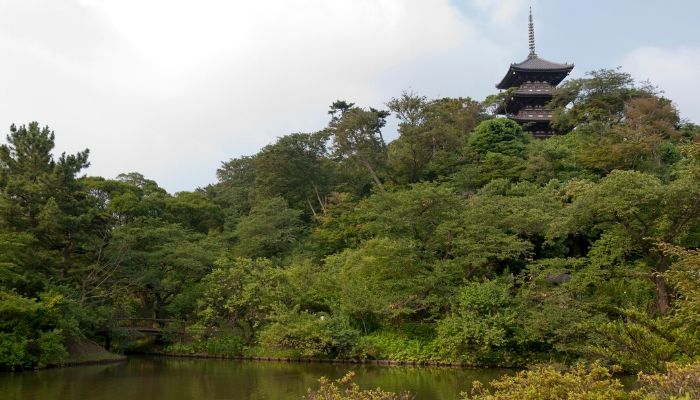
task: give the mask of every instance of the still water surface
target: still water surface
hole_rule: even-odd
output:
[[[469,389],[474,380],[485,382],[510,371],[488,369],[474,370],[445,368],[334,364],[261,362],[144,357],[131,357],[127,362],[116,364],[84,366],[28,372],[0,374],[0,400],[108,400],[161,399],[178,400],[191,399],[274,400],[301,399],[309,387],[316,387],[318,379],[322,376],[337,378],[351,370],[356,372],[356,380],[363,388],[378,387],[393,391],[409,390],[415,394],[417,400],[456,400],[460,392]]]

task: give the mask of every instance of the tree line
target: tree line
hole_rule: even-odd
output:
[[[463,362],[478,366],[521,366],[537,362],[594,360],[635,372],[661,370],[664,362],[695,359],[700,351],[698,285],[700,230],[700,127],[680,118],[672,102],[647,83],[639,83],[620,70],[600,70],[557,87],[553,100],[555,137],[536,141],[515,122],[492,115],[498,94],[480,102],[467,98],[431,99],[406,91],[379,109],[336,100],[329,108],[327,126],[318,132],[284,135],[255,154],[224,161],[217,172],[217,182],[194,191],[171,194],[139,173],[125,173],[114,179],[82,175],[89,164],[88,151],[54,156],[54,132],[36,123],[11,127],[6,144],[0,147],[0,368],[34,368],[63,362],[67,343],[86,338],[97,339],[110,319],[129,317],[171,318],[187,321],[187,335],[168,342],[165,351],[219,354]],[[398,138],[387,143],[382,133],[390,114],[399,119]]]

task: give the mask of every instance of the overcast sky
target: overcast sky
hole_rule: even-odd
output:
[[[327,123],[326,109],[336,98],[378,108],[405,89],[430,97],[467,96],[480,100],[492,93],[510,63],[522,61],[527,54],[527,6],[533,6],[538,55],[549,60],[575,63],[574,78],[594,69],[620,66],[638,79],[650,79],[675,101],[684,118],[700,123],[700,107],[695,99],[700,90],[700,54],[699,1],[592,0],[580,1],[544,0],[195,0],[0,0],[0,126],[4,136],[11,123],[22,124],[36,120],[56,131],[57,151],[74,152],[89,147],[92,165],[86,173],[111,178],[122,172],[139,171],[170,191],[191,190],[215,181],[215,171],[222,161],[253,153],[283,134],[320,130]],[[397,133],[388,131],[384,137],[393,138]]]

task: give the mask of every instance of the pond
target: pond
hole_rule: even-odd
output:
[[[357,383],[364,388],[380,387],[392,391],[411,390],[419,400],[456,400],[460,392],[469,389],[474,380],[485,382],[511,371],[492,369],[461,369],[441,367],[423,367],[270,362],[152,357],[131,357],[124,363],[72,367],[37,371],[8,373],[0,374],[0,397],[4,400],[72,400],[189,399],[275,400],[302,399],[308,387],[317,387],[317,381],[320,377],[339,378],[349,371],[355,371]]]

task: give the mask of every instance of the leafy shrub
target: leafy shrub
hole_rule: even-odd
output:
[[[363,390],[356,384],[352,382],[354,372],[350,372],[342,378],[335,381],[331,381],[324,377],[319,380],[321,386],[316,390],[310,390],[305,398],[307,400],[410,400],[415,397],[406,392],[398,394],[391,392],[387,392],[380,389]]]
[[[618,310],[621,319],[601,324],[590,324],[588,345],[583,354],[589,358],[595,358],[605,360],[611,364],[620,366],[628,372],[647,371],[661,371],[665,369],[665,362],[693,360],[700,356],[700,337],[697,333],[700,326],[700,286],[697,277],[700,272],[700,253],[696,250],[685,250],[675,246],[661,245],[660,249],[667,256],[674,258],[673,265],[663,275],[673,287],[675,298],[668,313],[660,317],[652,317],[646,310],[633,308]],[[628,288],[624,294],[631,292]]]
[[[370,321],[380,319],[395,322],[402,319],[410,318],[425,307],[424,294],[430,291],[425,285],[429,281],[427,265],[421,261],[417,241],[402,239],[375,238],[366,241],[356,249],[347,249],[341,253],[328,257],[326,263],[330,270],[337,271],[339,306],[342,313],[356,320],[366,335],[372,330]]]
[[[529,141],[521,126],[509,119],[491,119],[480,123],[475,129],[469,138],[468,143],[469,147],[474,151],[480,154],[485,154],[489,152],[498,153],[511,156],[524,157],[526,152],[526,145]]]
[[[203,339],[198,339],[188,343],[184,343],[180,342],[171,344],[166,347],[167,352],[179,354],[187,354],[204,353],[210,355],[231,357],[243,355],[244,344],[240,336],[233,335],[213,337]]]
[[[650,318],[644,311],[632,310],[622,310],[623,319],[595,324],[588,324],[587,329],[590,335],[589,344],[583,347],[582,352],[587,358],[601,360],[610,365],[617,365],[627,372],[635,373],[639,371],[659,371],[663,369],[663,363],[675,359],[679,351],[674,338],[674,332],[668,328],[665,320],[660,318]]]
[[[666,364],[667,373],[649,375],[639,374],[639,382],[642,387],[631,394],[633,399],[653,400],[672,399],[696,399],[700,398],[700,361],[696,363],[684,366],[674,363],[670,363]]]
[[[401,361],[430,361],[435,359],[438,355],[433,341],[429,339],[413,336],[402,332],[386,331],[378,331],[360,338],[354,352],[357,357],[363,359],[383,359]]]
[[[6,333],[0,332],[0,369],[5,369],[14,370],[15,368],[19,368],[31,366],[31,361],[28,352],[28,344],[29,340],[26,337],[10,333]]]
[[[668,255],[677,258],[671,268],[664,274],[675,289],[675,297],[670,315],[666,318],[669,326],[673,329],[679,345],[683,350],[683,356],[687,358],[695,358],[700,356],[700,316],[700,281],[698,277],[700,273],[700,250],[686,250],[676,247],[662,246],[662,250]]]
[[[193,354],[197,352],[193,343],[187,343],[179,342],[170,344],[165,347],[165,351],[169,353],[180,354]]]
[[[513,376],[506,376],[490,382],[491,390],[478,382],[474,382],[471,396],[463,393],[463,400],[510,400],[514,399],[523,400],[604,400],[628,399],[628,395],[619,381],[612,378],[609,370],[599,365],[594,365],[589,369],[582,364],[578,364],[568,372],[561,372],[551,367],[539,367],[533,370],[520,372]]]
[[[56,329],[46,332],[42,332],[37,340],[37,343],[40,350],[38,360],[38,366],[43,367],[51,365],[61,365],[68,355],[66,349],[63,344],[63,335],[61,329]]]
[[[468,282],[457,294],[457,301],[453,306],[452,313],[438,323],[437,331],[438,335],[436,342],[443,356],[447,359],[458,359],[476,365],[516,365],[523,362],[517,358],[518,352],[512,348],[517,345],[515,338],[515,331],[518,327],[518,305],[516,300],[510,293],[511,285],[494,280],[483,282]]]
[[[331,317],[324,313],[310,313],[306,311],[299,312],[294,310],[279,310],[273,321],[260,335],[260,344],[267,350],[280,355],[298,357],[347,357],[357,341],[358,332],[340,319]]]
[[[687,400],[700,398],[700,362],[683,366],[676,363],[666,363],[666,372],[648,375],[640,373],[638,379],[639,389],[626,393],[622,385],[617,379],[613,379],[609,370],[596,363],[588,369],[582,364],[578,364],[568,371],[560,372],[550,366],[537,368],[533,370],[520,372],[514,376],[506,376],[489,382],[490,389],[475,381],[471,396],[463,393],[463,400],[501,400],[514,399],[533,400],[564,399],[579,400],[620,399],[643,400]]]
[[[67,332],[78,333],[78,317],[74,316],[75,304],[59,294],[52,292],[43,293],[39,300],[25,297],[13,292],[0,290],[0,369],[34,368],[60,364],[68,356],[63,343]]]
[[[488,152],[480,157],[479,162],[465,165],[452,177],[456,187],[471,191],[475,191],[492,181],[498,179],[506,179],[510,181],[515,181],[524,172],[528,165],[525,160],[520,157],[494,152]]]
[[[204,343],[203,346],[207,354],[225,356],[238,356],[242,354],[243,348],[243,344],[242,339],[238,336],[229,335],[227,336],[215,337],[207,339]]]

